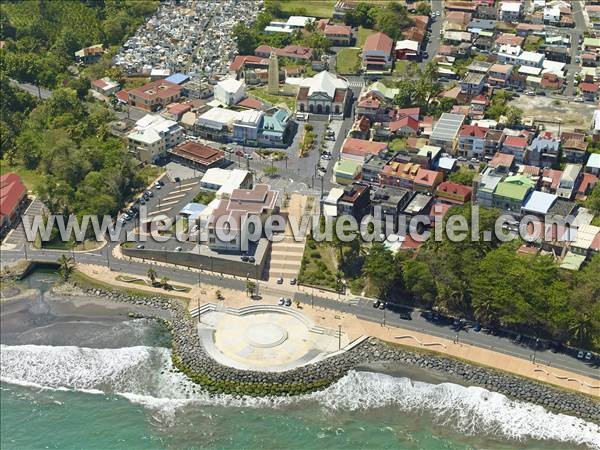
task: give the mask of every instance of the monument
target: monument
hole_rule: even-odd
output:
[[[269,59],[268,74],[268,93],[272,95],[277,95],[279,92],[279,74],[278,59],[275,52],[271,52]]]

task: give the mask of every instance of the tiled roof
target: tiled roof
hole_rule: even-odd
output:
[[[524,148],[527,146],[527,138],[519,136],[507,136],[504,142],[504,145],[507,146],[513,147]]]
[[[341,152],[343,154],[354,155],[358,155],[375,154],[387,148],[387,144],[382,142],[376,142],[353,138],[347,138],[344,142]]]
[[[515,159],[514,155],[503,153],[497,152],[492,159],[489,164],[491,167],[496,168],[501,166],[504,167],[511,167]]]
[[[390,54],[393,48],[393,41],[390,37],[383,33],[379,32],[371,35],[367,37],[363,46],[363,52],[372,51],[381,51],[386,54]]]
[[[486,134],[488,129],[480,126],[476,124],[474,125],[464,125],[461,129],[459,133],[461,137],[465,137],[469,136],[483,139]]]
[[[0,217],[9,216],[14,213],[20,202],[26,194],[27,190],[18,175],[14,173],[6,173],[0,177]]]

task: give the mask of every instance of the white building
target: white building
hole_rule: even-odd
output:
[[[513,46],[506,44],[501,46],[497,55],[497,62],[504,64],[510,64],[522,66],[542,67],[546,55],[540,53],[525,51],[524,52],[520,46]]]
[[[561,14],[559,6],[555,4],[555,5],[545,7],[543,13],[543,19],[545,23],[559,23]]]
[[[506,1],[501,3],[500,8],[500,20],[507,22],[515,22],[519,20],[522,12],[522,3],[518,2],[510,1]]]
[[[200,181],[201,188],[207,190],[216,191],[216,198],[220,199],[229,197],[234,189],[248,189],[252,188],[253,182],[252,174],[248,170],[236,169],[231,170],[220,168],[209,168]]]
[[[232,129],[233,121],[239,116],[239,112],[218,107],[214,107],[207,111],[198,117],[196,124],[198,127],[218,131],[220,131],[226,128]]]
[[[167,150],[177,145],[183,141],[183,128],[175,121],[166,119],[159,115],[148,114],[137,121],[135,127],[131,130],[127,136],[128,140],[128,148],[131,153],[135,154],[140,161],[146,163],[151,163],[155,162],[162,157],[166,156]]]
[[[245,97],[245,85],[243,81],[236,80],[232,78],[227,78],[217,83],[214,89],[214,96],[216,100],[227,106],[235,105]]]

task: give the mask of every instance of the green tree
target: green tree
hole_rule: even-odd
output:
[[[473,184],[473,180],[477,172],[466,168],[463,166],[457,171],[451,173],[448,178],[450,181],[461,184],[466,186],[470,186]]]
[[[401,278],[401,266],[395,262],[392,252],[381,243],[375,242],[372,246],[369,253],[365,259],[363,270],[364,275],[368,278],[369,283],[377,292],[379,297],[386,297],[389,293],[390,288]]]
[[[74,263],[73,258],[67,256],[63,254],[58,259],[59,268],[59,272],[60,278],[64,281],[68,281],[73,273],[74,267]]]
[[[238,50],[239,54],[244,55],[249,55],[254,54],[254,51],[258,44],[256,35],[254,31],[246,26],[243,22],[239,22],[232,28],[232,35],[236,43]]]
[[[403,262],[402,271],[404,284],[413,297],[420,303],[429,307],[433,305],[437,298],[437,288],[435,280],[426,262],[416,259],[410,258]]]
[[[156,270],[152,267],[150,267],[147,272],[147,275],[150,280],[152,284],[155,284],[158,275]]]

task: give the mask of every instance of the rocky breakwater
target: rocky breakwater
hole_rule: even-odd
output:
[[[181,303],[176,300],[160,297],[142,297],[116,292],[88,289],[87,294],[102,296],[112,301],[124,302],[158,309],[161,313],[155,316],[169,328],[172,336],[172,357],[175,367],[209,391],[258,396],[275,395],[296,395],[321,389],[333,383],[352,370],[366,364],[381,362],[391,362],[408,367],[415,367],[462,380],[467,384],[479,386],[506,395],[511,398],[541,405],[551,410],[580,417],[600,423],[600,400],[564,390],[488,368],[471,365],[461,361],[433,354],[414,351],[373,338],[364,341],[346,352],[332,356],[319,362],[283,372],[265,372],[241,370],[221,365],[205,352],[198,335],[195,323]],[[171,316],[165,320],[165,312]]]

